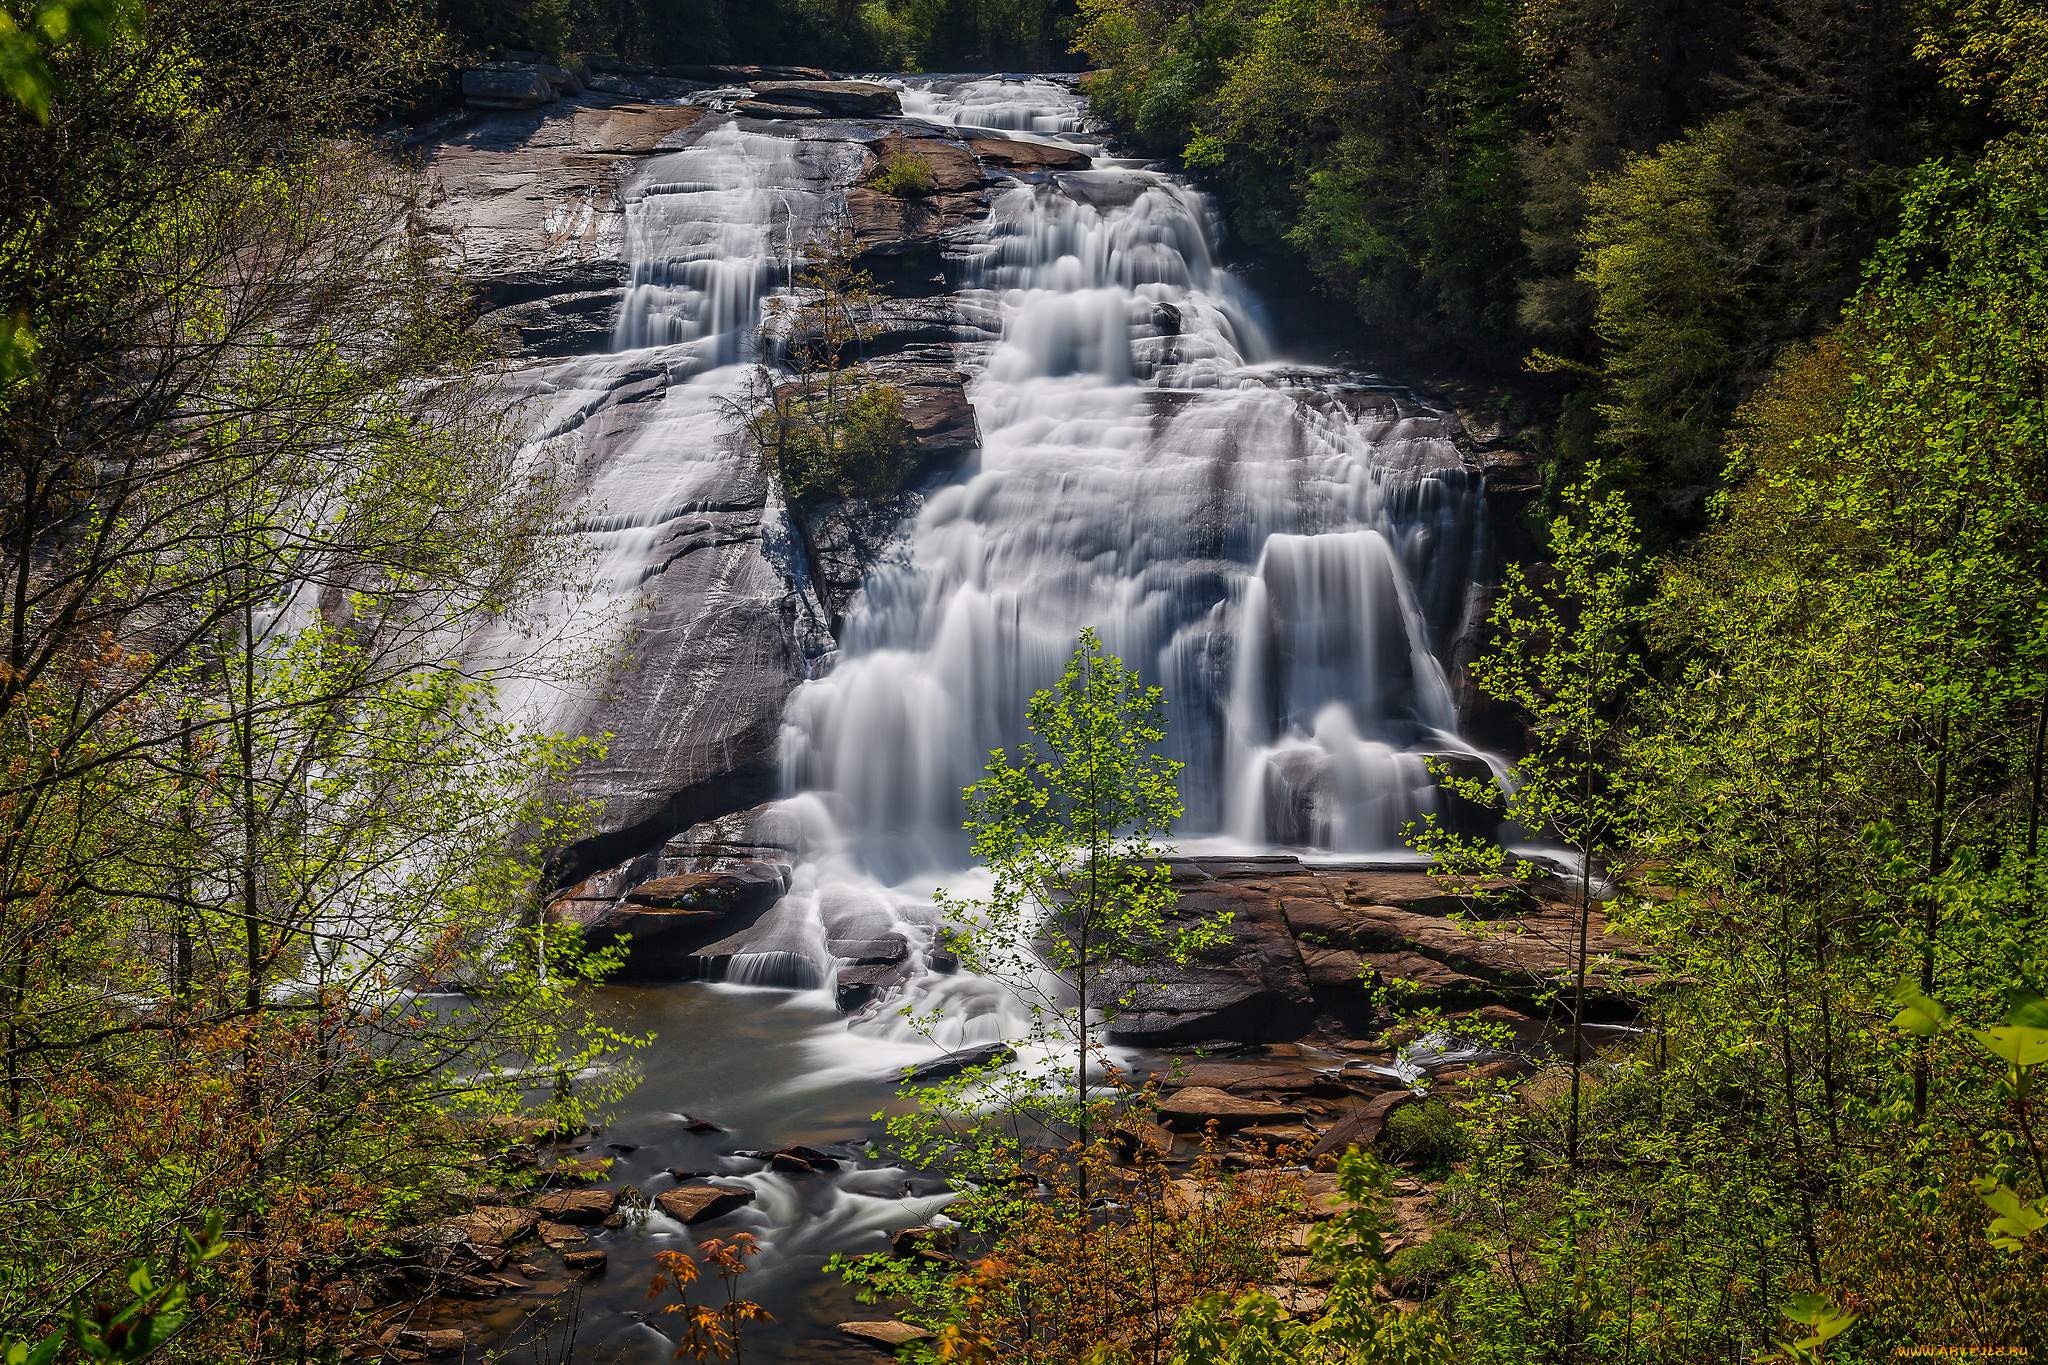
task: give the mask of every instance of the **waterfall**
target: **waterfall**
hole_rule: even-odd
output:
[[[931,889],[972,890],[961,789],[979,778],[989,751],[1020,739],[1027,699],[1057,679],[1084,625],[1167,693],[1170,755],[1182,761],[1183,839],[1222,848],[1289,846],[1357,854],[1398,848],[1403,825],[1441,807],[1426,755],[1464,752],[1440,656],[1481,554],[1482,492],[1433,422],[1415,420],[1349,377],[1278,361],[1256,299],[1214,260],[1215,216],[1206,198],[1170,175],[1098,155],[1094,168],[1012,183],[963,247],[970,284],[957,298],[960,357],[983,438],[980,462],[931,496],[849,609],[836,666],[792,695],[782,727],[783,786],[814,831],[790,895],[760,926],[758,959],[787,974],[790,954],[815,953],[821,979],[834,969],[829,944],[899,933],[914,946],[909,996],[950,1048],[1016,1032],[1015,1006],[986,983],[921,971],[936,929]],[[1045,80],[903,81],[906,109],[937,123],[1022,130],[1082,147],[1083,102],[1071,89]],[[898,1013],[882,1009],[860,1025],[862,1045],[923,1043]]]

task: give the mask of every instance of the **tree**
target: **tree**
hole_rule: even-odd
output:
[[[839,497],[876,496],[892,491],[913,466],[916,454],[900,390],[859,369],[859,350],[882,331],[877,315],[881,302],[870,273],[856,265],[858,246],[843,220],[802,246],[790,294],[768,300],[754,343],[760,361],[750,384],[732,407],[775,473],[789,502],[799,507]]]
[[[939,904],[959,921],[949,938],[967,969],[997,979],[1029,1004],[1034,1023],[1027,1045],[1071,1057],[1072,1092],[1073,1100],[1050,1111],[1086,1145],[1100,1133],[1088,1077],[1100,1029],[1143,993],[1151,970],[1181,963],[1219,939],[1222,921],[1177,921],[1170,866],[1159,843],[1181,810],[1173,779],[1181,766],[1155,752],[1164,735],[1162,694],[1103,650],[1092,628],[1084,628],[1061,681],[1031,698],[1026,721],[1035,739],[991,755],[986,777],[966,790],[974,852],[995,875],[986,900],[963,902],[940,893]],[[1085,1209],[1086,1164],[1075,1167]]]
[[[1470,801],[1502,807],[1512,825],[1568,849],[1574,862],[1565,875],[1575,890],[1575,942],[1566,946],[1569,964],[1571,1090],[1563,1155],[1573,1176],[1580,1171],[1590,935],[1599,866],[1627,844],[1627,803],[1616,769],[1625,733],[1623,708],[1643,676],[1633,648],[1643,612],[1637,599],[1644,575],[1632,517],[1620,492],[1597,493],[1598,468],[1566,493],[1567,512],[1550,523],[1548,582],[1539,587],[1517,566],[1511,566],[1490,618],[1495,643],[1473,667],[1474,680],[1488,695],[1517,704],[1530,718],[1531,751],[1517,761],[1506,797],[1493,782],[1456,778],[1445,783]],[[1537,874],[1535,866],[1490,843],[1441,830],[1433,817],[1410,837],[1413,846],[1436,857],[1436,874],[1455,883],[1472,883],[1512,867],[1521,880]]]
[[[518,1110],[535,1071],[574,1070],[627,1040],[595,1023],[582,991],[607,963],[581,959],[571,935],[541,945],[523,926],[556,848],[586,817],[560,788],[585,752],[497,712],[499,684],[577,657],[541,609],[546,594],[580,580],[579,552],[554,533],[577,473],[523,447],[461,280],[439,249],[416,180],[343,131],[417,72],[434,47],[413,10],[318,0],[252,9],[228,0],[176,0],[110,40],[65,42],[40,20],[42,109],[0,109],[0,175],[6,179],[0,297],[14,346],[0,389],[0,571],[0,1035],[6,1151],[0,1322],[33,1338],[172,1230],[219,1211],[242,1253],[215,1271],[178,1337],[196,1356],[303,1359],[355,1326],[361,1249],[401,1217],[431,1215],[497,1153],[483,1118]]]

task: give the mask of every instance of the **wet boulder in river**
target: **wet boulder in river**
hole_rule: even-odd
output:
[[[555,1192],[533,1200],[532,1208],[549,1221],[567,1224],[588,1224],[600,1222],[612,1213],[617,1203],[617,1195],[611,1190],[588,1188]]]
[[[663,1213],[685,1224],[694,1224],[711,1220],[754,1202],[755,1192],[748,1187],[705,1184],[685,1186],[657,1193],[653,1200]]]
[[[901,112],[900,97],[891,87],[870,82],[850,81],[756,81],[749,84],[757,100],[777,104],[809,105],[839,116],[868,117],[895,115]]]

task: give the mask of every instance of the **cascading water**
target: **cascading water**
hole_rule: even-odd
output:
[[[905,533],[905,553],[871,573],[847,617],[836,667],[792,696],[783,733],[784,782],[809,834],[791,895],[766,919],[735,973],[796,987],[831,974],[834,945],[900,932],[920,957],[933,938],[932,884],[958,885],[968,859],[961,789],[977,779],[989,751],[1019,739],[1027,698],[1057,678],[1083,625],[1167,691],[1171,755],[1184,762],[1182,839],[1215,848],[1289,846],[1350,853],[1397,849],[1403,825],[1439,807],[1428,754],[1473,752],[1460,739],[1437,644],[1456,622],[1482,551],[1480,489],[1433,427],[1377,415],[1341,377],[1276,361],[1255,300],[1213,260],[1210,206],[1171,176],[1098,157],[1096,166],[1002,189],[971,244],[960,353],[983,438],[980,465],[932,496]],[[906,106],[935,121],[1030,130],[1047,138],[1080,129],[1085,106],[1072,90],[1045,80],[906,83]],[[989,1040],[1020,1023],[992,986],[913,972],[909,993],[948,1048]],[[860,1025],[868,1040],[930,1046],[891,1009]]]
[[[829,1252],[877,1249],[883,1230],[932,1216],[950,1196],[934,1178],[883,1164],[865,1145],[897,1066],[1029,1032],[1028,1011],[997,983],[933,970],[937,887],[971,899],[989,875],[970,866],[961,795],[993,749],[1019,739],[1027,699],[1058,677],[1084,624],[1167,692],[1170,754],[1184,763],[1182,847],[1227,852],[1283,847],[1341,855],[1396,849],[1403,823],[1438,807],[1427,755],[1472,752],[1459,738],[1440,654],[1464,617],[1484,551],[1482,491],[1430,419],[1407,419],[1382,390],[1277,359],[1256,300],[1214,260],[1211,205],[1174,178],[1105,156],[1087,134],[1081,97],[1053,80],[900,80],[906,116],[1085,151],[1093,169],[1021,176],[996,188],[988,216],[950,241],[970,284],[951,301],[982,444],[978,461],[930,495],[848,607],[836,651],[804,583],[801,542],[770,490],[754,541],[715,522],[738,488],[760,489],[759,463],[732,439],[732,401],[749,378],[745,340],[799,244],[819,234],[859,172],[860,141],[716,115],[627,186],[624,231],[630,277],[609,352],[547,370],[543,435],[568,432],[652,394],[592,475],[601,593],[626,618],[687,536],[701,536],[718,565],[693,580],[757,617],[787,604],[810,677],[782,714],[776,844],[799,849],[788,892],[726,960],[725,986],[614,990],[628,1029],[660,1035],[645,1078],[616,1119],[618,1177],[657,1191],[681,1168],[715,1172],[758,1196],[720,1226],[762,1239],[746,1291],[777,1313],[776,1359],[803,1355],[802,1332],[859,1311],[829,1296],[818,1270]],[[632,728],[643,756],[669,742],[671,716],[720,701],[690,664],[697,620],[656,611],[626,643],[672,651]],[[673,1353],[622,1274],[587,1285],[608,1345],[649,1363]],[[850,1022],[833,1007],[837,979],[901,944],[888,993]],[[760,1148],[794,1141],[831,1147],[841,1168],[793,1176],[731,1149],[742,1137]],[[683,1249],[702,1234],[657,1214],[610,1235],[608,1245]],[[695,1135],[679,1122],[687,1110],[737,1131]],[[662,791],[624,770],[628,799],[663,800]]]

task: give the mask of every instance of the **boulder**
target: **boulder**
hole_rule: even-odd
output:
[[[908,1067],[905,1072],[906,1083],[925,1084],[959,1075],[972,1068],[1007,1065],[1016,1055],[1009,1043],[995,1042],[955,1051],[942,1058]]]
[[[723,871],[749,863],[793,865],[803,844],[799,821],[778,802],[769,802],[693,825],[664,844],[659,861],[659,875],[664,878],[686,873]]]
[[[933,1339],[933,1334],[927,1330],[896,1320],[878,1321],[852,1321],[839,1324],[839,1330],[848,1335],[892,1351],[906,1344]]]
[[[1080,150],[1035,143],[993,138],[973,138],[967,144],[974,156],[1007,170],[1030,172],[1087,169],[1091,164],[1091,158]]]
[[[1178,1091],[1162,1100],[1158,1107],[1159,1116],[1172,1128],[1197,1132],[1213,1120],[1225,1131],[1261,1124],[1301,1118],[1300,1110],[1269,1101],[1247,1099],[1208,1087],[1190,1087]]]
[[[612,1213],[617,1203],[617,1193],[602,1189],[577,1189],[546,1194],[534,1200],[532,1206],[542,1217],[550,1222],[568,1224],[591,1224],[600,1222]]]
[[[462,72],[462,92],[465,102],[474,107],[486,109],[530,109],[555,102],[559,96],[557,88],[538,68],[508,63],[489,63]]]
[[[709,88],[711,83],[671,76],[614,72],[592,72],[584,82],[590,90],[642,99],[679,99]]]
[[[545,1171],[549,1179],[558,1183],[587,1183],[609,1178],[614,1159],[590,1157],[560,1161]]]
[[[709,65],[697,64],[658,68],[662,74],[702,81],[730,84],[741,84],[764,80],[785,80],[830,82],[834,79],[831,73],[817,68],[781,65]]]
[[[541,1215],[534,1210],[501,1206],[479,1207],[467,1214],[445,1220],[444,1225],[459,1230],[473,1242],[506,1245],[515,1242],[529,1234],[539,1222]]]
[[[614,900],[599,899],[588,890],[603,877],[589,879],[548,909],[551,921],[578,923],[587,945],[596,948],[628,940],[628,959],[620,974],[627,979],[671,979],[698,974],[693,958],[702,949],[751,925],[781,898],[789,870],[787,862],[734,862],[717,871],[694,872],[638,882]],[[652,857],[634,861],[652,866],[658,861]]]
[[[742,1186],[706,1185],[683,1186],[656,1194],[653,1199],[662,1212],[686,1224],[701,1223],[724,1215],[753,1202],[756,1196],[752,1189]]]
[[[606,1267],[608,1259],[607,1253],[601,1249],[570,1251],[563,1253],[564,1264],[572,1271],[585,1272],[601,1271]]]
[[[898,1257],[910,1257],[922,1251],[949,1253],[956,1251],[959,1245],[959,1232],[957,1228],[946,1227],[918,1226],[894,1230],[889,1233],[891,1253]]]
[[[752,861],[716,871],[697,872],[658,878],[631,889],[624,898],[628,905],[665,910],[701,911],[717,915],[734,915],[765,908],[785,892],[788,870],[785,864]]]
[[[885,993],[905,983],[909,978],[909,968],[906,962],[899,961],[893,964],[843,967],[837,973],[834,995],[837,1008],[844,1013],[853,1013],[881,998]]]
[[[454,1354],[463,1351],[467,1344],[467,1337],[464,1331],[458,1328],[426,1330],[400,1330],[393,1339],[393,1345],[425,1352],[430,1355]]]
[[[894,88],[869,82],[827,80],[777,81],[750,80],[749,85],[757,101],[814,106],[835,115],[854,117],[875,117],[901,114],[900,98]]]
[[[1416,1092],[1405,1088],[1386,1092],[1370,1100],[1363,1106],[1341,1120],[1322,1136],[1310,1153],[1311,1162],[1324,1156],[1340,1154],[1351,1146],[1367,1147],[1376,1141],[1384,1129],[1388,1116],[1397,1108],[1421,1098]]]
[[[753,118],[778,120],[814,119],[828,117],[824,110],[810,105],[759,100],[740,100],[733,105],[733,112],[737,115]]]
[[[544,1222],[538,1225],[537,1232],[544,1243],[552,1249],[560,1250],[565,1246],[586,1241],[588,1236],[580,1229],[569,1224]]]
[[[925,136],[911,137],[899,131],[869,146],[876,163],[872,174],[878,174],[897,160],[909,158],[923,162],[931,170],[933,182],[926,193],[955,193],[980,189],[987,177],[966,145],[940,137]]]
[[[1242,1087],[1308,1093],[1314,1089],[1319,1078],[1298,1065],[1252,1062],[1203,1062],[1176,1074],[1161,1077],[1162,1086],[1170,1089],[1201,1087],[1227,1090]]]
[[[909,945],[901,935],[891,935],[886,937],[855,940],[830,940],[826,946],[835,957],[855,965],[870,966],[891,965],[904,961],[909,954]]]

